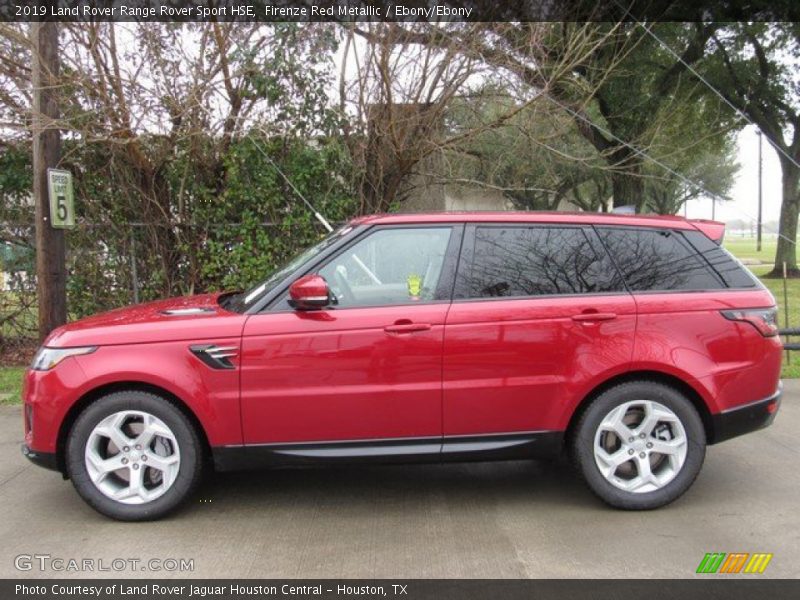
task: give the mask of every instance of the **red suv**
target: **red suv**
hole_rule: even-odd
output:
[[[551,213],[471,213],[371,216],[350,222],[248,291],[179,298],[120,309],[72,323],[50,334],[26,375],[24,397],[25,455],[36,463],[60,471],[94,509],[120,520],[159,518],[189,496],[208,464],[219,470],[308,463],[493,460],[551,457],[567,451],[591,490],[609,505],[629,509],[654,509],[679,497],[699,474],[706,446],[771,424],[779,405],[781,352],[774,297],[719,245],[725,228],[721,223],[665,217]]]

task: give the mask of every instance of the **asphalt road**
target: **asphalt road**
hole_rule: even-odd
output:
[[[92,511],[58,475],[28,464],[19,451],[22,434],[18,407],[0,408],[0,541],[0,577],[98,576],[92,573],[40,572],[35,559],[32,571],[20,572],[14,567],[17,555],[44,555],[64,559],[92,559],[110,569],[113,559],[124,559],[125,570],[102,572],[99,576],[183,577],[424,578],[632,577],[655,578],[691,577],[706,552],[772,552],[774,557],[763,575],[737,577],[799,577],[800,569],[800,380],[786,381],[782,410],[771,428],[710,448],[701,474],[692,489],[674,505],[653,512],[629,513],[608,509],[594,498],[565,464],[529,462],[295,470],[218,475],[208,482],[194,501],[171,518],[157,523],[130,524],[113,522]],[[126,559],[182,559],[194,559],[193,573],[135,571]]]

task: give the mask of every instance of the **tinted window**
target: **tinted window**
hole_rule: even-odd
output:
[[[679,232],[661,229],[606,228],[598,227],[597,231],[617,264],[629,288],[634,291],[664,290],[706,290],[725,288],[723,282],[712,270],[709,266],[683,238]]]
[[[684,231],[684,236],[722,278],[728,287],[741,288],[756,287],[757,282],[748,269],[740,263],[725,250],[711,240],[700,231]]]
[[[476,228],[472,264],[462,281],[464,295],[471,298],[528,296],[559,294],[573,294],[618,291],[622,289],[614,268],[601,249],[594,246],[582,228],[574,228],[539,226],[527,227],[486,226]]]
[[[339,307],[373,306],[406,304],[439,299],[436,294],[452,229],[448,227],[428,227],[424,228],[402,228],[377,230],[345,250],[320,269],[319,273],[327,282],[336,298]]]

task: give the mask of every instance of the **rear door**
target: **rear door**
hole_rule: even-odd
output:
[[[536,224],[484,224],[467,226],[458,273],[454,301],[447,318],[444,345],[444,436],[448,437],[512,434],[563,430],[576,402],[602,379],[625,370],[631,359],[636,321],[635,302],[623,286],[615,268],[591,226]]]

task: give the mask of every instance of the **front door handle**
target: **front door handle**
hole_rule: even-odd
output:
[[[406,319],[402,319],[391,325],[384,327],[384,331],[388,333],[404,334],[422,331],[427,331],[431,329],[431,324],[425,323],[414,323]]]
[[[617,317],[616,313],[587,312],[574,315],[571,317],[573,321],[582,322],[595,322],[612,320]]]

